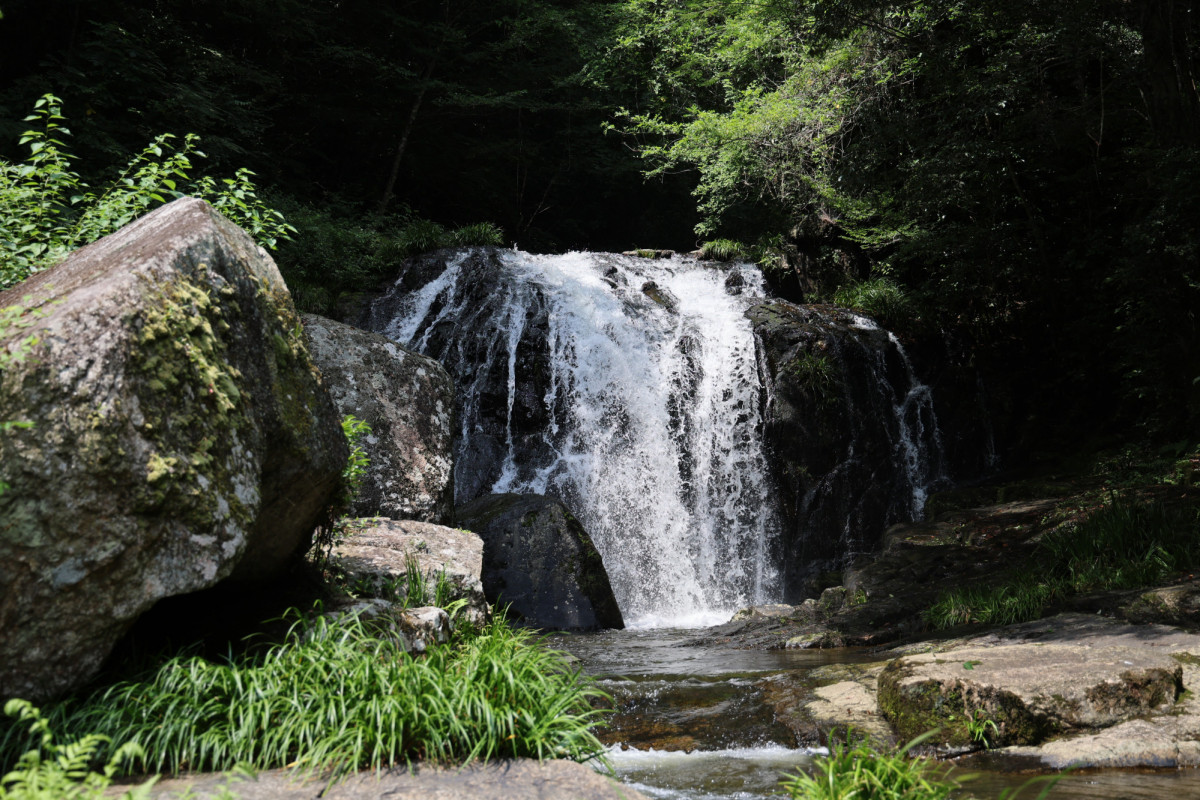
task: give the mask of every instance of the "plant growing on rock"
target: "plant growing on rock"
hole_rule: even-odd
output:
[[[328,510],[325,523],[315,532],[310,557],[320,566],[326,565],[334,547],[344,539],[346,531],[346,513],[357,497],[370,464],[370,459],[361,441],[372,432],[368,423],[352,415],[345,415],[342,420],[342,429],[349,448],[349,455],[341,476],[342,492],[336,503]]]

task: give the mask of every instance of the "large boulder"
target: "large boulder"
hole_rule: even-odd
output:
[[[456,523],[477,533],[483,538],[483,587],[489,601],[505,604],[531,625],[554,630],[588,630],[625,627],[601,558],[584,528],[560,501],[537,495],[486,495],[456,510]]]
[[[480,625],[490,617],[490,611],[481,582],[483,544],[479,536],[471,532],[419,521],[369,518],[348,520],[343,523],[344,538],[334,546],[331,564],[342,571],[349,586],[359,595],[394,600],[402,600],[413,607],[436,601],[437,582],[444,580],[449,600],[467,599],[464,611],[470,621]],[[408,597],[409,573],[414,570],[426,586],[424,597]]]
[[[355,517],[377,516],[448,523],[453,509],[453,437],[454,385],[448,373],[438,362],[403,348],[383,336],[313,315],[302,315],[307,345],[341,414],[351,414],[367,422],[373,431],[361,442],[371,462],[350,512]]]
[[[248,581],[271,577],[306,543],[336,488],[348,453],[337,415],[304,346],[298,317],[274,262],[242,231],[201,201],[181,198],[0,295],[0,308],[19,304],[35,310],[32,328],[8,332],[0,347],[32,332],[39,340],[29,360],[9,367],[0,378],[0,420],[27,420],[33,426],[0,431],[0,479],[12,485],[0,498],[0,695],[42,700],[76,687],[94,674],[117,640],[140,614],[162,598],[197,591],[230,577]]]

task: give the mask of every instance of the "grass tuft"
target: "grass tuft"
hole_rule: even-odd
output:
[[[793,800],[913,800],[948,800],[962,785],[948,775],[948,770],[925,758],[907,758],[907,747],[893,754],[881,753],[862,743],[856,745],[834,744],[829,754],[815,761],[813,774],[785,775],[782,786]]]
[[[286,641],[263,651],[214,663],[198,657],[174,657],[145,680],[116,684],[81,701],[60,706],[53,712],[56,729],[101,735],[141,752],[125,766],[143,772],[221,771],[240,766],[263,769],[293,766],[305,771],[328,772],[388,768],[420,759],[446,763],[506,757],[567,758],[581,761],[601,757],[604,749],[590,729],[607,713],[592,703],[608,697],[555,651],[545,649],[527,632],[496,621],[466,641],[430,649],[424,657],[412,657],[387,638],[375,638],[368,623],[350,617],[334,622],[320,617],[295,624]],[[9,734],[0,753],[7,762],[23,751],[28,739]]]
[[[932,627],[942,629],[966,623],[1009,624],[1040,618],[1049,604],[1066,596],[1085,592],[1141,588],[1167,580],[1175,571],[1195,567],[1200,536],[1194,511],[1170,510],[1161,503],[1131,503],[1116,498],[1078,523],[1047,534],[1039,544],[1032,571],[1003,583],[980,587],[966,586],[943,592],[924,616]]]
[[[887,278],[880,277],[869,280],[842,286],[834,293],[834,301],[836,305],[861,311],[886,327],[894,327],[911,320],[916,313],[913,303],[899,286]]]
[[[750,252],[742,243],[728,239],[717,239],[704,242],[700,248],[700,258],[704,260],[710,260],[726,262],[735,261],[750,261]]]

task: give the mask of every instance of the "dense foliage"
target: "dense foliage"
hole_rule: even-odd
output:
[[[172,134],[161,134],[130,160],[122,171],[101,192],[93,191],[76,171],[64,137],[69,135],[58,98],[49,93],[36,101],[33,114],[23,120],[35,124],[20,137],[20,144],[29,146],[29,154],[23,163],[11,163],[0,159],[0,228],[7,233],[0,242],[0,290],[13,286],[33,273],[58,263],[70,252],[112,233],[156,206],[186,195],[203,198],[266,246],[274,248],[278,240],[295,231],[277,211],[268,208],[258,199],[250,170],[240,168],[234,177],[218,181],[210,176],[192,178],[192,159],[205,156],[197,148],[199,138],[190,133],[178,149],[171,151]]]
[[[643,97],[624,125],[656,172],[688,168],[698,173],[699,230],[752,241],[783,237],[809,296],[829,297],[838,284],[885,276],[908,290],[926,321],[970,335],[979,355],[1007,379],[1021,373],[1026,381],[1013,400],[1022,412],[1103,424],[1115,412],[1150,430],[1177,430],[1200,415],[1200,365],[1194,309],[1200,306],[1200,252],[1197,247],[1200,200],[1192,190],[1200,162],[1200,97],[1196,89],[1197,17],[1192,2],[964,2],[960,0],[759,3],[627,1],[621,39],[609,62],[616,73],[645,75]]]
[[[7,59],[0,69],[0,148],[17,142],[23,113],[47,90],[62,98],[87,183],[109,182],[160,130],[199,133],[217,173],[252,168],[300,234],[279,251],[280,265],[305,307],[333,314],[340,296],[387,278],[395,258],[425,244],[454,242],[448,231],[484,219],[497,224],[476,240],[514,242],[527,249],[698,245],[719,258],[744,253],[770,266],[777,288],[798,298],[854,302],[916,338],[949,333],[963,362],[982,374],[1001,433],[1034,447],[1055,444],[1047,432],[1179,436],[1200,422],[1200,231],[1200,98],[1196,87],[1199,14],[1194,0],[1062,0],[787,0],[588,0],[454,0],[347,5],[305,0],[170,3],[121,0],[8,0],[0,30]]]

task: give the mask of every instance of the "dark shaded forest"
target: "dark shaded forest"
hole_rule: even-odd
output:
[[[1200,146],[1200,11],[1193,0],[926,0],[920,3],[873,0],[464,0],[369,2],[362,0],[4,0],[0,6],[0,154],[14,163],[25,156],[19,141],[34,101],[49,91],[60,97],[83,178],[102,182],[161,132],[199,134],[211,174],[252,169],[262,197],[299,229],[275,254],[301,305],[329,313],[346,293],[370,289],[395,268],[395,231],[420,223],[441,230],[487,221],[501,228],[503,242],[533,251],[666,247],[757,259],[780,294],[795,300],[851,303],[979,375],[1004,443],[1022,454],[1116,441],[1191,442],[1200,421]]]

